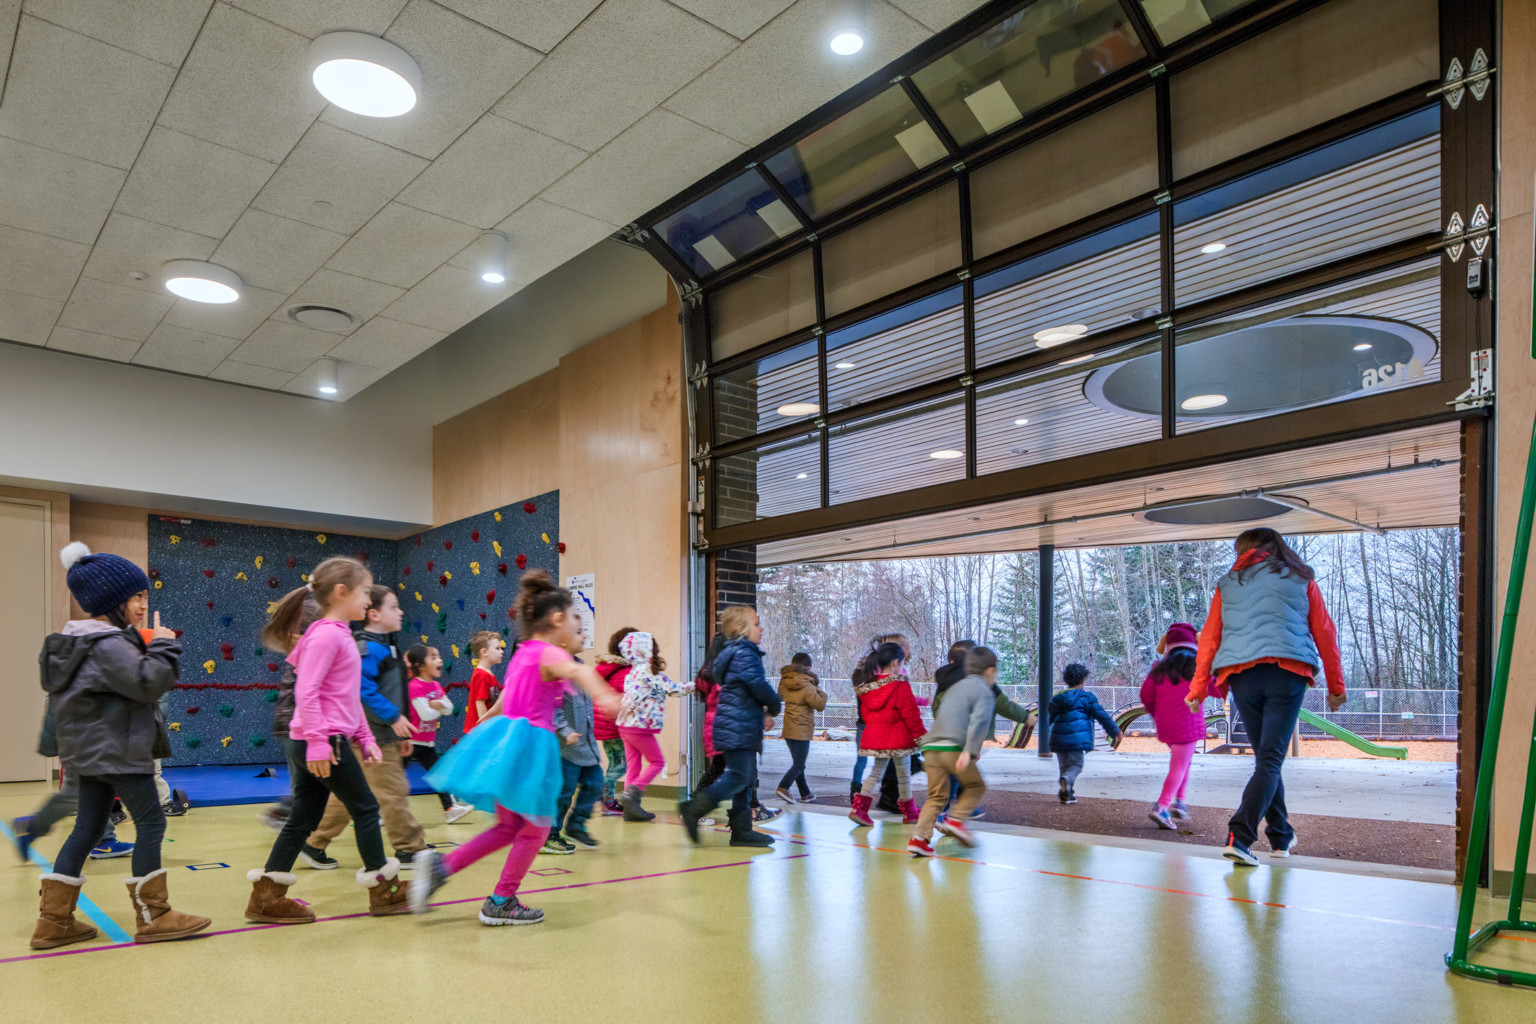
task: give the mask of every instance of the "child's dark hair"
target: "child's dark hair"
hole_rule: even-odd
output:
[[[984,672],[996,668],[998,663],[995,653],[991,650],[983,646],[975,646],[964,655],[964,668],[967,675],[980,675]]]
[[[469,649],[473,660],[478,661],[492,641],[500,641],[500,637],[495,631],[483,630],[473,634],[469,643]]]
[[[373,583],[371,574],[363,563],[354,558],[338,556],[324,560],[311,572],[308,586],[296,588],[284,596],[275,606],[261,636],[264,645],[273,651],[288,652],[293,644],[291,637],[302,634],[307,625],[300,626],[306,601],[313,603],[317,608],[316,618],[323,614],[338,585],[350,590]]]
[[[418,676],[425,665],[428,658],[435,648],[423,643],[418,643],[409,648],[405,653],[405,659],[408,670],[413,676]]]
[[[1063,669],[1063,678],[1067,687],[1072,688],[1079,686],[1086,680],[1089,674],[1089,669],[1081,663],[1070,663]]]
[[[979,648],[975,640],[963,639],[954,643],[949,650],[948,655],[949,664],[968,664],[966,660],[969,652]]]
[[[792,655],[791,664],[795,666],[809,669],[812,665],[812,660],[810,654],[803,652]]]
[[[364,614],[364,620],[366,624],[368,612],[382,612],[382,603],[385,597],[389,596],[392,592],[389,587],[377,584],[369,587],[369,607]]]
[[[641,631],[636,627],[631,627],[625,626],[616,631],[612,634],[608,643],[608,653],[614,657],[622,657],[620,650],[620,645],[624,638],[633,633]]]
[[[555,585],[547,570],[535,569],[524,573],[516,602],[519,630],[522,637],[527,638],[542,629],[552,614],[568,610],[572,604],[572,597],[568,590]]]
[[[1255,549],[1262,551],[1271,559],[1270,570],[1282,576],[1294,575],[1305,581],[1312,581],[1316,574],[1285,541],[1279,533],[1271,528],[1255,528],[1243,532],[1236,538],[1234,546],[1239,555]]]
[[[1149,672],[1149,676],[1154,683],[1169,683],[1181,685],[1189,683],[1195,674],[1196,652],[1183,647],[1179,647],[1169,652],[1156,663]]]
[[[873,653],[874,666],[879,669],[884,669],[906,658],[906,651],[898,644],[893,642],[884,643]]]

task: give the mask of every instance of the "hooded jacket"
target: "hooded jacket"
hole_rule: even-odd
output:
[[[793,664],[782,667],[778,687],[778,694],[783,703],[782,738],[786,740],[809,740],[813,738],[815,729],[814,712],[825,710],[829,697],[819,686],[819,679],[814,672]]]
[[[611,688],[622,696],[625,682],[630,667],[627,660],[605,653],[598,658],[595,670]],[[594,708],[594,737],[598,742],[620,740],[614,719],[601,710]]]
[[[375,633],[366,630],[355,633],[362,665],[360,696],[366,720],[376,741],[382,747],[399,741],[392,728],[394,722],[409,710],[408,687],[403,661],[398,654],[393,635]]]
[[[58,752],[66,771],[72,775],[153,774],[155,758],[169,757],[171,752],[158,705],[159,698],[174,686],[179,676],[180,641],[160,638],[147,643],[136,629],[120,629],[97,619],[68,621],[63,631],[47,637],[40,659],[42,688],[48,693]]]
[[[919,741],[926,731],[913,691],[904,676],[876,676],[854,687],[864,727],[859,746],[859,756],[888,756],[917,753]]]
[[[1082,688],[1066,688],[1053,696],[1049,704],[1049,747],[1052,752],[1091,751],[1094,747],[1094,724],[1096,720],[1111,738],[1119,735],[1120,731],[1108,713],[1093,694]]]
[[[783,707],[775,691],[767,682],[763,662],[763,651],[754,643],[742,637],[727,642],[712,663],[712,675],[719,688],[718,706],[712,729],[713,745],[721,751],[746,750],[761,752],[765,715],[777,716]]]
[[[1203,712],[1191,712],[1185,702],[1187,683],[1178,677],[1165,677],[1154,668],[1141,685],[1139,697],[1143,706],[1152,717],[1156,726],[1157,738],[1162,742],[1171,745],[1198,741],[1205,738],[1206,726]]]

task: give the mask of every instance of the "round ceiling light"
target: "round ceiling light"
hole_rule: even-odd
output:
[[[949,460],[963,458],[965,453],[957,450],[946,449],[944,450],[938,450],[930,453],[930,458],[938,460]]]
[[[239,300],[242,281],[238,274],[228,268],[211,263],[194,260],[172,260],[162,267],[162,280],[167,290],[180,297],[193,301],[216,304],[226,304]]]
[[[835,364],[835,368],[840,369],[851,369],[856,368],[858,364],[851,362],[845,361],[843,362],[839,362]]]
[[[793,417],[811,415],[819,412],[819,405],[812,403],[788,403],[777,408],[777,413],[782,416]]]
[[[338,391],[338,362],[334,359],[326,357],[317,360],[317,390],[323,395],[335,395]]]
[[[1371,350],[1374,346],[1368,342],[1363,342],[1354,345],[1352,350],[1356,352],[1363,352]]]
[[[1038,347],[1047,348],[1073,341],[1087,334],[1088,326],[1080,324],[1070,324],[1050,328],[1037,332],[1033,336]]]
[[[1201,247],[1201,253],[1208,255],[1214,255],[1223,252],[1227,247],[1226,243],[1217,241],[1207,244]]]
[[[834,54],[845,56],[856,54],[864,48],[866,35],[867,13],[865,0],[833,0],[831,17],[826,36],[828,45]]]
[[[1203,394],[1184,399],[1180,404],[1181,409],[1188,411],[1198,411],[1216,408],[1227,404],[1229,398],[1223,394]]]
[[[288,317],[295,322],[313,329],[328,331],[346,331],[356,324],[356,318],[345,311],[335,307],[305,304],[291,307],[286,311]]]
[[[485,252],[480,273],[481,280],[490,284],[500,284],[506,281],[508,261],[508,237],[500,231],[488,231],[483,235]]]
[[[1029,421],[1027,418],[1020,418],[1013,421],[1015,426],[1021,426],[1028,425]]]
[[[808,478],[808,473],[802,472],[797,474],[796,479],[799,480],[804,480]]]
[[[857,54],[864,47],[864,39],[861,33],[852,29],[846,29],[834,33],[829,41],[829,46],[834,53],[843,56]]]
[[[383,118],[403,115],[416,106],[422,87],[421,73],[415,61],[404,50],[381,38],[357,32],[336,32],[316,37],[309,49],[309,65],[313,84],[327,101],[346,110],[365,116]]]
[[[1149,507],[1136,514],[1136,518],[1150,522],[1168,525],[1201,526],[1239,524],[1278,517],[1293,512],[1293,506],[1255,496],[1239,496],[1169,502]],[[1305,505],[1301,499],[1288,499]]]

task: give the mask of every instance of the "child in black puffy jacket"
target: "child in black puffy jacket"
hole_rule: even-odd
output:
[[[1086,752],[1095,748],[1094,723],[1101,725],[1109,736],[1111,748],[1118,748],[1122,738],[1122,732],[1094,695],[1082,688],[1088,677],[1088,667],[1074,662],[1066,667],[1062,675],[1067,688],[1056,694],[1049,703],[1049,747],[1056,754],[1059,768],[1059,801],[1064,804],[1076,803],[1074,788],[1075,782],[1084,765]]]

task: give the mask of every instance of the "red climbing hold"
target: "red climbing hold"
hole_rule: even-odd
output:
[[[268,662],[267,667],[268,671],[278,671],[280,667],[280,663],[274,662]]]
[[[267,581],[268,588],[276,589],[279,585],[279,581],[277,577],[269,577]]]
[[[369,560],[369,554],[366,550],[361,550],[356,553],[357,560],[366,564]]]
[[[559,542],[557,545],[557,550],[560,555],[566,553],[567,548],[565,542]]]
[[[515,559],[515,563],[520,570],[526,569],[527,561],[527,555],[519,553]]]
[[[205,604],[207,604],[207,608],[211,610],[214,606],[214,602],[210,600]]]
[[[203,575],[207,578],[213,578],[215,574],[215,570],[211,569],[203,569]]]
[[[452,550],[453,544],[451,540],[444,540],[444,546],[445,550]]]
[[[480,538],[479,530],[473,530],[471,534],[471,538],[472,542],[478,542]]]
[[[517,606],[514,604],[508,608],[508,618],[515,621],[517,617]]]
[[[178,640],[183,636],[184,631],[179,629],[172,630]]]
[[[430,572],[434,571],[434,562],[430,560],[426,564],[427,571]]]
[[[401,573],[405,576],[409,576],[411,572],[411,566],[404,566]]]
[[[493,604],[496,596],[496,590],[491,590],[485,594],[488,605]]]
[[[534,513],[536,510],[536,505],[532,501],[524,503],[523,508],[524,512],[530,514]]]
[[[485,612],[482,612],[478,614],[482,620],[486,620],[487,616]]]
[[[286,559],[286,566],[291,569],[296,567],[297,561],[296,556],[289,555]]]
[[[446,573],[439,576],[439,581],[442,586],[446,586],[449,582],[449,578]]]
[[[224,661],[232,661],[234,657],[234,648],[232,644],[220,644],[220,650]]]
[[[216,546],[217,542],[215,538],[207,537],[204,537],[201,542],[204,548],[210,548]]]
[[[498,572],[503,575],[506,575],[508,571],[508,567],[506,563],[499,563],[497,569]]]
[[[195,715],[199,712],[200,708],[197,706],[190,706],[185,709],[188,715]]]
[[[414,539],[417,547],[421,546],[423,539],[422,535],[418,534]]]
[[[151,579],[160,579],[160,572],[158,568],[150,568],[148,574]]]

